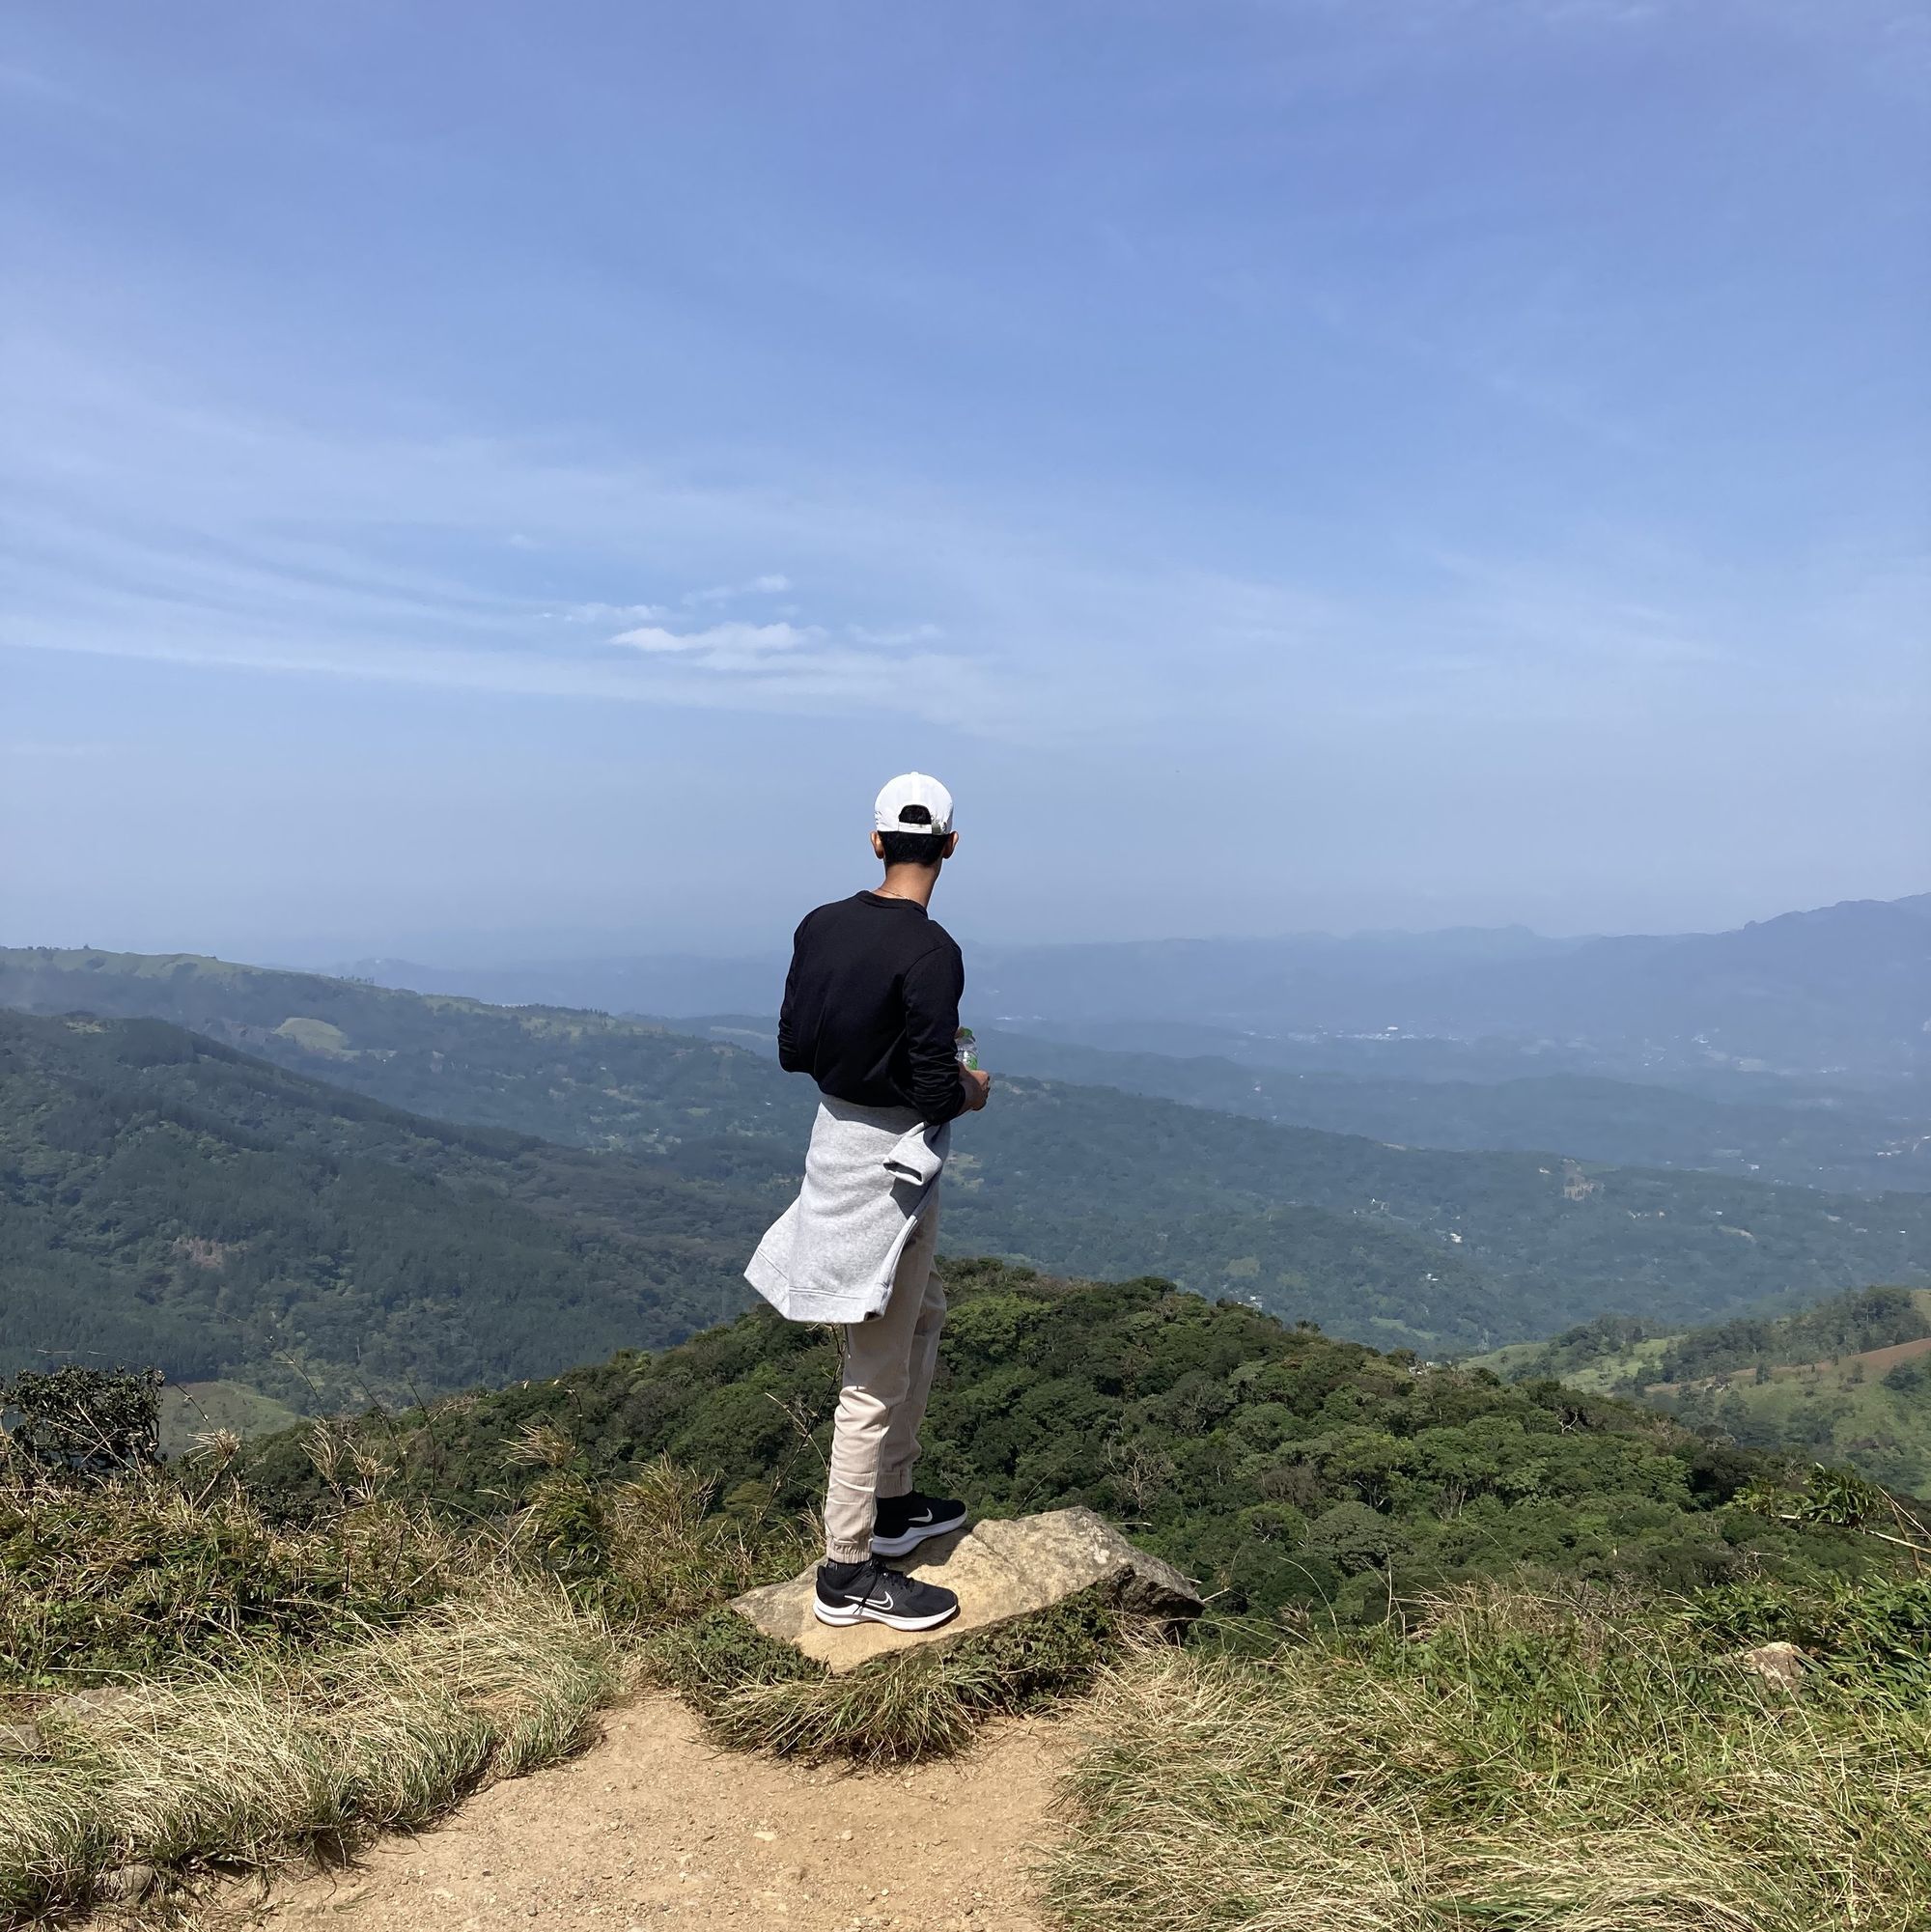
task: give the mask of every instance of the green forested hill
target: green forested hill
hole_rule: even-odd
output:
[[[166,1020],[293,1069],[419,1113],[505,1129],[569,1144],[640,1152],[718,1134],[775,1132],[789,1153],[798,1121],[810,1113],[805,1095],[770,1066],[726,1045],[675,1035],[662,1026],[578,1010],[494,1007],[470,999],[390,991],[356,981],[241,966],[196,956],[0,948],[0,1006],[46,1014],[76,1012]]]
[[[1685,1586],[1857,1557],[1721,1506],[1765,1461],[1705,1443],[1652,1413],[1548,1384],[1508,1387],[1487,1373],[1435,1368],[1294,1328],[1235,1302],[1211,1303],[1156,1280],[1079,1285],[983,1262],[945,1266],[952,1303],[926,1434],[921,1481],[996,1516],[1086,1502],[1218,1591],[1221,1608],[1263,1611],[1293,1603],[1379,1616],[1390,1596],[1526,1563],[1553,1573]],[[538,1473],[509,1453],[530,1424],[552,1423],[578,1445],[590,1473],[612,1477],[662,1453],[712,1477],[728,1510],[803,1509],[819,1501],[839,1362],[834,1336],[757,1311],[659,1356],[629,1355],[546,1382],[464,1396],[421,1414],[360,1423],[372,1453],[399,1461],[406,1489],[463,1513],[503,1510]],[[298,1433],[258,1443],[248,1457],[252,1485],[291,1509],[320,1496],[320,1482]]]
[[[742,1234],[769,1211],[754,1194],[491,1131],[441,1126],[273,1068],[182,1029],[154,1022],[42,1020],[8,1013],[0,1027],[0,1368],[36,1365],[51,1354],[160,1364],[175,1381],[235,1378],[305,1409],[547,1372],[620,1346],[673,1341],[742,1305]]]
[[[1842,1197],[1708,1174],[1595,1166],[1537,1154],[1434,1151],[1261,1122],[1112,1090],[1008,1078],[986,1115],[960,1124],[942,1240],[949,1251],[1002,1254],[1061,1273],[1117,1276],[1154,1270],[1206,1295],[1229,1294],[1344,1333],[1433,1349],[1476,1348],[1558,1329],[1609,1308],[1671,1325],[1712,1318],[1778,1297],[1820,1296],[1876,1279],[1931,1280],[1931,1196]],[[794,1181],[813,1093],[754,1053],[601,1015],[487,1005],[187,958],[17,951],[0,956],[0,1000],[42,1009],[156,1013],[395,1106],[588,1147],[647,1152],[658,1176],[725,1183],[768,1200]],[[739,1235],[747,1246],[760,1223],[752,1214]]]
[[[1854,1466],[1875,1480],[1920,1495],[1931,1494],[1931,1291],[1882,1286],[1842,1296],[1781,1317],[1749,1317],[1678,1332],[1619,1319],[1582,1325],[1545,1343],[1524,1343],[1476,1358],[1474,1363],[1515,1380],[1555,1376],[1581,1387],[1634,1397],[1697,1425],[1720,1429],[1744,1443]]]
[[[1228,1116],[1075,1087],[1013,1082],[963,1144],[980,1164],[960,1174],[950,1201],[953,1251],[1016,1251],[1042,1265],[1077,1248],[1097,1274],[1151,1267],[1203,1292],[1251,1296],[1262,1305],[1356,1334],[1435,1346],[1459,1333],[1546,1330],[1609,1308],[1652,1315],[1692,1307],[1709,1316],[1783,1295],[1825,1292],[1870,1279],[1921,1279],[1931,1255],[1931,1198],[1915,1194],[1844,1198],[1695,1174],[1602,1167],[1529,1154],[1467,1154],[1398,1148],[1362,1138],[1247,1123]],[[1389,1274],[1380,1277],[1357,1252],[1375,1235],[1398,1236],[1413,1262],[1376,1247]]]

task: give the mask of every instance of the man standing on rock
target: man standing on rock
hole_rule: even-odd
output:
[[[957,1047],[964,968],[959,946],[926,910],[945,861],[956,850],[952,795],[935,779],[915,771],[891,780],[877,797],[872,849],[885,866],[882,884],[814,910],[798,927],[777,1034],[782,1067],[813,1076],[821,1091],[799,1198],[766,1235],[745,1273],[752,1285],[787,1318],[844,1326],[845,1368],[830,1458],[824,1561],[817,1573],[813,1610],[827,1625],[875,1621],[905,1632],[932,1628],[957,1614],[957,1595],[886,1566],[925,1541],[965,1527],[966,1506],[917,1492],[911,1481],[946,1304],[935,1266],[938,1185],[954,1117],[986,1106],[991,1078],[962,1062]]]

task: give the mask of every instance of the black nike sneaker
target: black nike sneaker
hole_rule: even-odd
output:
[[[901,1631],[924,1631],[946,1622],[958,1612],[959,1601],[954,1591],[914,1580],[873,1559],[859,1565],[823,1563],[817,1571],[813,1609],[817,1620],[834,1627],[871,1621]]]
[[[877,1499],[875,1527],[870,1546],[874,1556],[898,1556],[906,1554],[926,1540],[958,1531],[966,1525],[968,1513],[965,1502],[937,1498],[915,1492],[901,1497]]]

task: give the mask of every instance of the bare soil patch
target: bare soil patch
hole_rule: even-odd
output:
[[[799,1932],[871,1932],[917,1926],[927,1932],[1044,1932],[1027,1875],[1033,1847],[1053,1834],[1049,1812],[1071,1728],[1036,1719],[995,1726],[962,1759],[872,1773],[834,1766],[806,1767],[715,1750],[679,1700],[656,1694],[607,1714],[604,1740],[571,1764],[488,1789],[433,1833],[383,1841],[350,1871],[292,1877],[262,1895],[233,1891],[203,1921],[282,1932],[624,1932],[651,1926],[780,1926]]]

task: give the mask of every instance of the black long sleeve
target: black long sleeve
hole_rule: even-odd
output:
[[[795,935],[793,962],[788,971],[777,1029],[778,1057],[781,1068],[788,1072],[806,1071],[798,1054],[794,1016],[798,977],[798,943],[803,930],[801,926]]]
[[[956,1047],[964,984],[963,959],[957,945],[938,928],[938,942],[921,955],[904,971],[905,1041],[911,1104],[928,1122],[951,1120],[964,1109],[965,1092]]]
[[[809,1073],[826,1095],[860,1106],[911,1107],[930,1123],[952,1119],[964,1110],[966,1096],[954,1047],[964,984],[963,957],[949,935],[915,903],[865,892],[814,910],[798,927],[778,1029],[779,1062],[788,1071]]]

